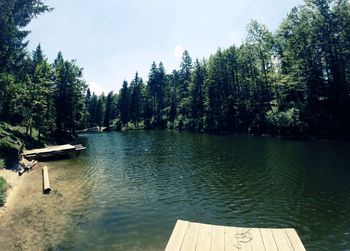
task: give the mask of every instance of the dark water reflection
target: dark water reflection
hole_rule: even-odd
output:
[[[266,137],[232,136],[219,136],[162,131],[154,132],[138,131],[122,133],[87,134],[80,139],[87,147],[87,152],[76,159],[53,163],[53,168],[61,168],[72,181],[72,187],[78,186],[81,193],[77,195],[70,214],[72,224],[67,226],[65,239],[53,249],[96,250],[163,250],[177,219],[181,219],[213,224],[253,227],[295,227],[308,250],[350,250],[350,143],[335,142],[282,140]]]

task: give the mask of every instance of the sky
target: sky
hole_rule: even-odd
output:
[[[146,80],[153,60],[157,63],[162,61],[168,73],[179,67],[183,51],[188,50],[192,59],[199,58],[207,58],[219,48],[227,48],[234,44],[239,46],[246,36],[246,27],[252,19],[264,24],[273,32],[292,8],[302,3],[303,0],[166,0],[46,0],[46,4],[54,8],[53,12],[39,16],[30,23],[27,28],[31,32],[28,37],[30,50],[34,50],[39,43],[51,63],[61,50],[65,59],[75,59],[80,67],[84,68],[84,78],[89,85],[91,90],[98,94],[119,90],[124,80],[131,81],[137,71],[144,80]]]

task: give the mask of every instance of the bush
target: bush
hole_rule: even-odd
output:
[[[299,133],[303,132],[304,125],[303,124],[300,119],[300,113],[299,109],[293,108],[292,108],[285,111],[275,111],[271,110],[267,112],[267,114],[266,118],[269,125],[273,128],[280,134],[284,134]]]
[[[5,202],[6,196],[6,191],[8,186],[7,185],[6,180],[2,177],[0,177],[0,206],[3,206]]]
[[[111,130],[120,131],[122,130],[122,124],[120,120],[119,119],[117,120],[112,120],[110,127]]]

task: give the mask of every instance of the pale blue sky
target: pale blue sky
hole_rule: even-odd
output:
[[[246,25],[253,19],[265,24],[270,30],[274,31],[292,7],[302,3],[302,0],[211,0],[122,0],[46,0],[47,5],[55,8],[53,12],[40,16],[29,24],[28,29],[32,31],[28,38],[30,40],[29,47],[32,51],[40,43],[49,60],[53,61],[60,49],[66,59],[76,59],[78,64],[84,68],[84,77],[96,92],[102,91],[119,90],[124,79],[131,80],[137,70],[146,80],[152,61],[162,61],[168,73],[178,67],[181,59],[178,55],[182,48],[188,50],[192,58],[207,58],[219,48],[226,48],[233,44],[239,45],[246,35]]]

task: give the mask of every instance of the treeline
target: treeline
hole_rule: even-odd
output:
[[[1,0],[0,25],[1,29],[0,44],[0,120],[25,125],[29,135],[33,127],[45,136],[58,136],[75,133],[76,129],[81,129],[98,126],[113,130],[130,129],[148,129],[167,128],[214,132],[239,132],[285,134],[289,135],[302,134],[347,134],[350,130],[350,3],[346,0],[306,0],[302,6],[294,7],[276,31],[272,33],[263,25],[253,20],[247,27],[248,35],[242,45],[219,50],[208,59],[192,60],[189,53],[185,51],[179,68],[167,74],[162,62],[152,64],[147,80],[143,81],[137,73],[130,82],[125,81],[119,93],[98,96],[88,90],[82,76],[82,69],[73,61],[64,60],[60,52],[53,63],[49,63],[41,50],[40,46],[31,54],[27,51],[25,39],[28,32],[23,29],[33,17],[51,10],[39,0]]]
[[[350,6],[347,0],[306,0],[302,6],[293,8],[274,34],[263,25],[253,20],[247,27],[248,35],[242,46],[233,46],[224,50],[220,49],[207,60],[192,60],[188,52],[184,52],[180,68],[167,75],[162,63],[153,63],[146,83],[136,74],[134,79],[129,83],[125,81],[121,90],[118,94],[109,93],[107,97],[92,95],[88,92],[86,96],[86,105],[89,109],[88,126],[102,126],[119,128],[171,128],[201,131],[218,131],[287,134],[342,134],[350,132],[350,104],[349,100],[350,76]]]
[[[39,132],[39,139],[43,136],[58,137],[74,134],[76,129],[83,126],[84,119],[86,112],[84,101],[84,97],[86,90],[86,84],[82,77],[82,69],[72,60],[65,60],[61,52],[59,52],[54,62],[50,63],[44,55],[40,45],[31,54],[26,48],[28,42],[25,40],[30,31],[24,31],[24,27],[35,17],[41,14],[52,10],[41,1],[37,0],[0,0],[0,26],[1,30],[0,43],[0,121],[4,121],[12,124],[19,124],[25,126],[28,136],[32,136],[33,127]]]

